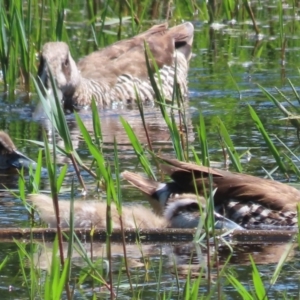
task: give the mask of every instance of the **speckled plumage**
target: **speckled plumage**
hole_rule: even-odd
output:
[[[116,102],[126,103],[136,100],[136,91],[142,101],[154,100],[154,92],[149,80],[145,57],[145,42],[147,44],[159,69],[163,93],[168,100],[172,97],[175,68],[176,64],[176,77],[183,96],[187,96],[187,79],[188,63],[190,59],[194,28],[192,24],[187,22],[168,29],[166,24],[157,25],[142,33],[129,39],[117,42],[105,48],[92,53],[82,59],[76,64],[71,56],[68,45],[62,42],[49,42],[44,45],[41,54],[41,61],[38,74],[47,88],[51,87],[49,76],[49,68],[56,81],[57,86],[61,92],[65,107],[69,109],[80,106],[89,105],[93,97],[101,108]]]
[[[195,189],[199,195],[204,195],[204,188],[208,194],[209,192],[210,179],[212,183],[212,189],[215,190],[214,199],[215,211],[220,214],[238,224],[244,227],[253,228],[264,228],[280,226],[297,226],[297,206],[300,202],[300,191],[293,187],[283,183],[253,176],[200,166],[192,163],[181,162],[177,160],[162,158],[164,162],[160,168],[174,180],[165,184],[159,183],[155,184],[151,183],[152,181],[141,176],[130,172],[124,172],[123,177],[150,197],[150,202],[156,212],[161,214],[168,203],[176,201],[178,197],[182,198],[189,197],[187,198],[199,197],[195,195]]]

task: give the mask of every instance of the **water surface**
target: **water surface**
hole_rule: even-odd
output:
[[[261,37],[257,38],[249,21],[239,20],[234,24],[217,22],[209,24],[197,16],[189,18],[195,27],[195,40],[189,74],[189,101],[188,110],[189,126],[188,139],[197,151],[200,149],[196,135],[200,112],[205,116],[211,159],[220,162],[224,162],[220,141],[216,127],[216,118],[220,118],[224,123],[235,145],[242,155],[247,149],[252,156],[243,158],[243,167],[245,172],[259,176],[265,176],[262,167],[270,171],[276,164],[250,117],[248,105],[250,104],[256,111],[268,132],[276,135],[293,150],[299,148],[295,130],[287,121],[281,120],[282,116],[278,109],[264,96],[257,84],[261,85],[274,94],[276,86],[296,103],[287,79],[291,79],[296,86],[299,79],[298,68],[300,40],[297,20],[288,13],[285,20],[287,47],[282,52],[275,7],[268,3],[255,5],[255,11],[261,30]],[[38,148],[25,140],[29,139],[42,141],[42,130],[52,131],[48,122],[41,114],[35,115],[39,100],[35,93],[30,96],[29,101],[25,91],[20,88],[14,97],[9,97],[4,93],[0,93],[0,128],[8,132],[14,140],[18,149],[33,159],[37,158]],[[118,144],[121,170],[136,169],[137,159],[124,133],[120,120],[120,115],[131,124],[143,144],[147,143],[138,110],[134,107],[126,108],[120,109],[107,109],[100,111],[101,124],[104,137],[104,152],[108,159],[112,159],[113,143],[115,137]],[[154,270],[158,272],[163,264],[161,291],[171,291],[174,299],[183,291],[174,287],[173,262],[176,257],[178,269],[185,271],[185,266],[192,262],[196,273],[205,268],[207,259],[204,250],[198,245],[193,244],[185,245],[151,245],[147,254]],[[250,285],[252,268],[249,264],[249,253],[252,254],[266,283],[267,283],[287,245],[277,243],[270,245],[235,246],[229,265],[230,270],[246,286]],[[21,201],[3,189],[0,194],[0,227],[29,227],[29,216]],[[12,243],[1,243],[1,260],[10,252],[11,262],[2,273],[1,291],[5,291],[5,299],[24,293],[20,277],[16,277],[18,266],[17,247]],[[173,152],[169,134],[157,107],[145,107],[146,122],[154,148],[171,156]],[[295,272],[299,267],[299,251],[294,247],[279,279],[269,294],[269,298],[277,298],[288,290],[289,297],[298,297],[298,280]],[[91,40],[79,38],[86,30],[79,21],[83,17],[75,8],[69,12],[77,16],[72,24],[68,29],[71,37],[72,53],[77,59],[93,49]],[[149,280],[145,281],[145,272],[143,268],[135,268],[132,275],[137,285],[145,285],[144,299],[156,298],[156,274],[149,274]],[[92,160],[80,136],[74,117],[71,113],[67,118],[74,143],[82,160],[88,164]],[[140,193],[123,182],[123,196],[125,202],[149,204]],[[1,174],[0,181],[11,189],[17,189],[18,176]],[[88,174],[82,173],[88,187],[88,197],[94,197],[96,189],[94,180]],[[236,299],[237,293],[224,278],[223,291],[227,299]],[[90,110],[81,112],[81,116],[88,129],[92,131]],[[78,294],[78,299],[92,295],[92,291],[87,283]],[[230,253],[226,247],[219,250],[220,265],[225,262]],[[140,254],[133,251],[131,255],[137,263],[145,264]],[[122,274],[125,287],[121,294],[125,297],[130,297],[126,284],[126,275]],[[114,266],[118,271],[121,261],[118,250],[114,260]],[[49,183],[46,175],[42,180],[42,189],[49,190]],[[277,173],[273,176],[280,181],[286,180],[282,174]],[[63,188],[68,189],[73,176],[69,176]],[[59,164],[70,163],[63,157],[57,157]],[[282,150],[282,146],[274,139],[275,144]],[[206,290],[205,278],[201,289]],[[112,42],[115,36],[109,36],[108,41]],[[112,26],[110,31],[116,31],[118,27]],[[68,198],[70,193],[66,192],[62,197]],[[185,279],[185,273],[182,277],[181,288]],[[74,170],[69,165],[69,172]],[[11,284],[13,292],[8,288]]]

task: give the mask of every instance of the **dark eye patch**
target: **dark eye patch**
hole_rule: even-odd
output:
[[[199,211],[199,207],[198,203],[197,203],[194,202],[186,206],[186,210],[190,212],[194,212]]]
[[[62,63],[62,70],[67,80],[70,80],[71,69],[70,68],[70,62],[68,56]]]

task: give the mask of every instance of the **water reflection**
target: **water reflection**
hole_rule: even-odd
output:
[[[112,153],[114,146],[114,140],[116,140],[121,164],[121,170],[132,168],[136,163],[136,157],[130,142],[120,120],[121,116],[132,127],[140,142],[146,149],[148,144],[148,140],[146,136],[139,110],[136,107],[131,109],[129,108],[119,109],[99,110],[100,119],[103,136],[103,147],[105,155],[109,160],[113,157]],[[144,107],[145,123],[151,144],[156,151],[165,151],[170,153],[173,149],[169,131],[158,107],[153,107],[148,106]],[[74,114],[66,116],[74,148],[75,148],[86,165],[90,164],[92,160],[82,139],[81,134],[77,125]],[[20,138],[43,140],[42,133],[44,129],[47,133],[51,143],[52,129],[49,120],[45,118],[45,115],[42,110],[38,109],[33,114],[34,123],[39,124],[37,132],[35,129],[33,137],[25,136],[21,131]],[[0,176],[0,194],[3,198],[8,197],[7,202],[14,198],[6,189],[18,191],[18,173],[15,171],[11,173],[3,172]],[[19,219],[7,216],[19,214],[23,216],[26,211],[22,203],[17,199],[14,205],[11,206],[9,212],[5,206],[0,207],[0,215],[5,216],[6,220],[5,225],[9,227],[14,227],[19,226]],[[68,158],[58,153],[56,157],[56,163],[69,165],[68,174],[64,183],[65,197],[68,197],[72,180],[74,179],[74,170]],[[91,115],[91,109],[82,110],[79,114],[89,132],[93,133],[93,127]],[[187,135],[184,131],[182,137],[190,143],[194,141],[194,133],[191,119],[187,110]],[[94,179],[85,172],[83,172],[84,179],[90,194],[96,191],[96,185]],[[50,191],[49,180],[47,174],[42,174],[40,189]],[[34,153],[29,156],[34,159],[37,158],[38,146],[22,140],[20,149],[28,149],[21,145],[25,145],[30,149],[34,149],[36,154],[35,158],[33,157]],[[58,146],[64,147],[62,141],[56,136]],[[15,139],[17,147],[21,141]],[[179,117],[175,116],[177,123]]]
[[[169,274],[176,273],[183,279],[189,274],[193,277],[199,276],[200,272],[205,279],[210,274],[216,274],[217,270],[222,268],[228,261],[232,265],[251,265],[250,254],[256,265],[272,265],[277,264],[285,252],[289,251],[286,262],[290,261],[296,254],[296,244],[257,244],[231,245],[233,252],[227,245],[223,244],[218,245],[217,252],[214,245],[210,244],[208,251],[207,244],[179,242],[170,244],[164,243],[158,243],[126,244],[126,254],[129,260],[129,268],[146,268],[145,261],[162,259],[164,264],[163,268],[169,270]],[[39,243],[36,251],[34,255],[34,260],[37,267],[50,270],[52,255],[53,243]],[[106,244],[95,242],[91,244],[87,243],[82,244],[89,258],[96,261],[100,258],[105,261],[107,260]],[[122,265],[122,256],[124,258],[123,245],[118,243],[113,243],[111,248],[113,260],[112,261],[112,268],[115,273]],[[79,247],[75,245],[73,253],[72,260],[74,266],[86,267],[87,264],[82,256],[82,252]],[[67,256],[68,243],[63,243],[64,255]],[[107,268],[107,262],[102,265]]]
[[[208,273],[212,282],[219,279],[217,275],[229,258],[231,271],[241,283],[247,286],[252,269],[249,259],[250,254],[264,276],[262,277],[267,285],[278,262],[289,246],[292,246],[283,270],[284,275],[277,279],[277,288],[269,291],[269,296],[276,298],[276,293],[278,289],[283,291],[289,288],[290,295],[296,295],[298,288],[297,281],[291,281],[297,269],[297,265],[292,259],[299,259],[299,252],[296,245],[280,244],[232,245],[234,251],[233,255],[226,245],[220,244],[218,251],[211,245],[208,253],[206,245],[182,242],[169,244],[159,243],[126,244],[126,249],[130,274],[136,289],[157,289],[158,273],[160,280],[159,291],[168,291],[173,295],[178,294],[184,286],[188,275],[193,278],[201,274],[202,278],[200,289],[203,293],[207,292]],[[124,267],[124,258],[122,245],[118,243],[112,243],[112,267],[114,282],[122,282],[119,287],[119,296],[130,295],[128,288],[128,281]],[[33,247],[29,244],[25,248],[32,252],[35,266],[43,270],[50,270],[50,264],[52,256],[53,243],[34,243]],[[88,255],[97,265],[97,271],[106,273],[108,264],[107,263],[106,247],[104,243],[83,243],[84,249]],[[79,253],[77,243],[73,247],[72,270],[72,276],[76,277],[82,275],[83,270],[87,270],[87,264]],[[17,275],[19,268],[10,267],[2,269],[3,284],[11,284],[14,292],[15,280],[23,280]],[[17,257],[17,244],[1,243],[0,257],[3,261],[9,251]],[[80,292],[85,294],[97,292],[97,294],[105,291],[94,290],[91,282],[87,280],[83,286],[76,286],[76,293]],[[221,285],[223,293],[230,297],[236,298],[238,294],[227,282],[222,281]],[[66,257],[68,244],[63,242],[64,253]],[[26,293],[26,288],[19,287],[19,293]],[[174,277],[178,278],[178,286],[174,286]],[[149,296],[144,295],[143,299],[154,299]],[[208,272],[208,260],[210,264],[210,272]],[[11,277],[15,278],[14,282],[9,281]]]
[[[193,51],[195,55],[191,62],[189,77],[189,86],[191,93],[189,106],[193,108],[194,115],[191,116],[191,129],[188,134],[192,142],[194,137],[192,125],[199,124],[199,110],[205,117],[209,142],[210,158],[217,161],[223,161],[218,135],[215,129],[215,119],[218,115],[225,124],[235,145],[244,149],[251,148],[252,159],[250,164],[243,164],[245,172],[256,175],[264,175],[261,169],[262,165],[269,170],[274,169],[274,160],[266,148],[263,140],[250,118],[247,104],[249,103],[255,108],[268,132],[274,133],[293,149],[298,147],[295,131],[287,122],[279,121],[282,115],[261,92],[255,83],[259,83],[273,93],[275,85],[283,90],[292,101],[295,97],[287,81],[288,77],[295,83],[299,81],[298,67],[299,63],[299,29],[298,22],[299,8],[285,3],[283,21],[289,46],[282,50],[279,32],[277,7],[272,1],[260,2],[253,1],[255,15],[264,36],[262,41],[253,40],[253,31],[242,6],[236,8],[237,22],[234,26],[227,24],[220,29],[213,29],[198,15],[189,15],[186,19],[195,18],[195,45]],[[159,261],[160,253],[163,253],[164,270],[162,288],[165,292],[175,279],[170,275],[174,270],[173,257],[184,279],[191,260],[194,267],[193,275],[207,267],[207,249],[191,244],[149,246],[150,257],[154,263]],[[148,143],[137,110],[127,111],[106,110],[100,112],[104,137],[104,149],[107,156],[111,156],[112,143],[115,135],[119,144],[122,168],[131,168],[136,165],[135,155],[129,145],[119,120],[119,115],[125,115],[144,145]],[[250,253],[254,258],[256,263],[266,267],[261,269],[268,283],[276,264],[286,249],[286,244],[234,245],[235,252],[230,259],[237,277],[248,287],[251,276],[252,268],[248,266]],[[14,138],[42,140],[41,129],[50,127],[33,120],[21,95],[7,99],[1,93],[0,98],[0,126]],[[68,11],[68,31],[73,38],[69,40],[78,58],[91,52],[93,45],[87,37],[93,36],[90,30],[82,30],[82,6],[81,2]],[[0,210],[1,226],[13,226],[28,227],[29,223],[22,203],[2,189]],[[285,268],[275,287],[280,293],[289,293],[289,297],[298,298],[299,292],[298,274],[300,254],[293,247]],[[156,108],[147,108],[146,113],[147,122],[151,138],[157,150],[162,149],[172,155],[172,148],[168,133]],[[74,120],[74,116],[70,115],[67,119],[72,132],[74,144],[83,160],[87,162],[91,160],[82,142]],[[18,257],[3,271],[6,276],[2,276],[2,291],[6,291],[19,269]],[[37,147],[22,140],[15,140],[18,149],[33,159],[37,158]],[[17,188],[18,175],[5,175],[0,177],[0,182],[11,188]],[[230,254],[228,248],[221,247],[217,252],[221,266]],[[131,249],[131,256],[138,265],[143,264],[138,269],[144,269],[144,262],[136,249]],[[234,299],[240,298],[236,291],[224,284],[223,288],[227,298]],[[9,253],[16,253],[16,246],[8,247],[1,243],[2,259]],[[141,202],[140,194],[127,191],[128,199]],[[82,117],[91,132],[92,127],[88,112],[82,112]],[[101,40],[110,43],[115,40],[114,36],[106,34]],[[115,267],[117,268],[122,256],[117,254],[115,258]],[[278,296],[270,290],[268,296],[277,300]],[[101,256],[104,251],[100,244],[97,254]],[[217,9],[214,18],[218,18],[221,10]],[[158,295],[154,293],[147,299],[153,299]],[[273,139],[277,146],[282,147],[278,141]],[[69,162],[60,156],[62,163]],[[49,244],[47,248],[50,252],[53,246]],[[38,101],[34,95],[30,101]],[[155,5],[160,6],[162,2],[156,1]],[[224,6],[222,1],[217,2],[220,6]],[[233,76],[228,71],[229,64]],[[77,7],[77,16],[73,16]],[[115,253],[119,253],[119,249],[114,249]],[[235,84],[239,87],[240,95]]]
[[[125,245],[127,257],[133,260],[138,260],[153,257],[163,256],[168,258],[167,263],[168,268],[179,267],[183,270],[183,267],[189,268],[192,264],[194,269],[198,268],[198,272],[203,268],[207,269],[207,259],[209,256],[212,261],[212,267],[220,267],[227,261],[229,257],[232,264],[249,265],[250,263],[249,255],[252,255],[254,260],[257,265],[268,264],[276,264],[285,251],[291,247],[288,257],[288,260],[294,256],[297,244],[289,245],[291,244],[257,244],[231,245],[233,251],[227,246],[223,244],[218,246],[218,261],[214,261],[216,252],[213,244],[210,244],[210,248],[207,252],[207,245],[192,242],[188,243],[184,242],[176,242],[178,243],[166,244],[151,243],[133,244],[128,243]],[[38,251],[35,254],[35,260],[38,267],[42,269],[48,269],[52,256],[53,243],[49,242],[45,243],[39,243]],[[99,258],[107,259],[106,244],[104,243],[93,242],[92,244],[86,243],[82,244],[88,256],[96,260]],[[124,257],[123,246],[121,243],[112,243],[112,256],[115,257]],[[81,251],[75,251],[80,248],[75,245],[73,256],[75,261],[75,265],[79,265],[83,266],[84,261],[78,259],[83,256]],[[68,243],[63,243],[64,255],[67,255]],[[142,267],[143,263],[136,263],[129,267]]]
[[[125,120],[131,126],[139,141],[145,148],[149,148],[149,140],[155,151],[172,151],[173,149],[170,133],[166,123],[163,118],[160,109],[156,106],[144,106],[144,117],[147,134],[146,133],[140,112],[136,107],[132,109],[125,108],[121,109],[119,108],[115,109],[99,110],[100,121],[103,138],[103,145],[104,151],[112,150],[114,146],[114,141],[116,141],[119,150],[122,155],[121,158],[130,158],[134,161],[133,149],[126,132],[121,122],[121,118]],[[75,115],[71,114],[66,116],[74,148],[80,153],[83,159],[89,159],[86,154],[85,143],[82,141],[81,134],[74,116]],[[175,115],[175,120],[178,125],[178,129],[182,131],[182,137],[184,142],[192,143],[194,140],[194,132],[192,122],[188,108],[186,108],[186,128],[183,123],[180,128],[179,116]],[[85,110],[80,110],[79,115],[89,133],[94,133],[91,108]],[[52,130],[49,120],[44,117],[42,109],[34,115],[35,120],[41,123],[44,129],[48,132],[49,138]],[[65,158],[61,157],[58,163],[64,163],[69,161]],[[63,147],[62,143],[58,138],[57,145]],[[174,114],[178,114],[175,110]]]

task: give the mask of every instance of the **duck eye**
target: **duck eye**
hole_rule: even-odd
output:
[[[199,207],[198,203],[192,203],[188,205],[187,208],[188,211],[191,212],[199,211]]]
[[[61,65],[62,71],[66,77],[67,78],[69,78],[71,73],[70,61],[69,58],[66,58],[62,63],[62,67]]]

